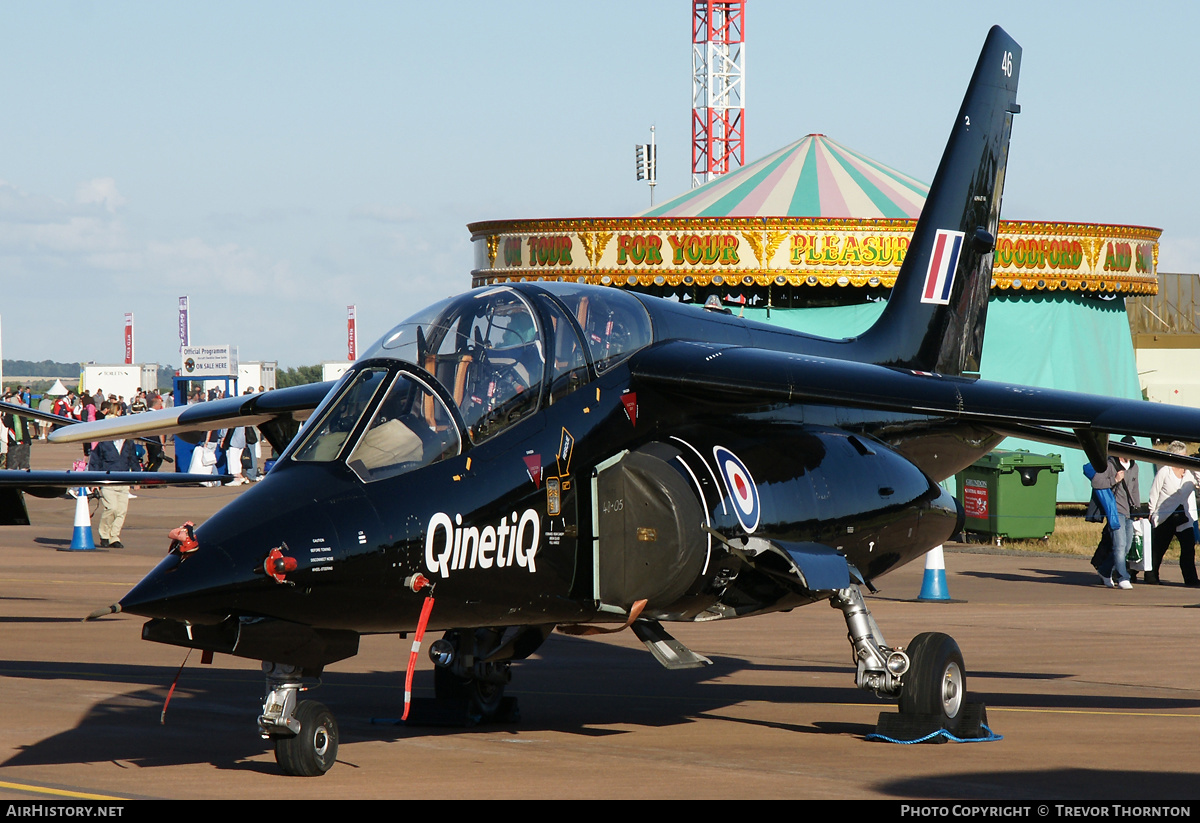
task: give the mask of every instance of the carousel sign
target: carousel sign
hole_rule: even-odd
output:
[[[477,251],[473,277],[475,285],[529,279],[566,279],[610,285],[756,285],[891,286],[906,254],[915,220],[688,218],[631,218],[536,221],[491,221],[469,225]],[[1001,221],[993,270],[994,288],[1156,293],[1156,264],[1160,229],[1120,225]]]

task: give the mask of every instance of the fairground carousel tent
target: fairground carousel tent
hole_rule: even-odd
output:
[[[868,328],[881,312],[902,260],[929,186],[818,134],[812,134],[732,173],[683,194],[635,217],[484,221],[468,225],[476,251],[472,275],[474,285],[521,280],[570,280],[632,289],[687,301],[702,302],[715,293],[745,317],[833,338],[851,337]],[[1158,229],[1135,226],[1057,222],[1000,221],[980,375],[987,379],[1131,398],[1142,397],[1123,297],[1157,292]],[[1085,501],[1090,495],[1080,450],[1067,450],[1058,487],[1059,501]],[[1045,453],[1046,445],[1009,439],[1002,446]],[[1147,491],[1149,470],[1141,472]]]

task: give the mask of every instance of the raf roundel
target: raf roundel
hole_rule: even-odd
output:
[[[760,517],[760,503],[756,485],[744,463],[732,452],[722,446],[715,446],[713,450],[715,460],[728,488],[735,512],[742,526],[747,533],[753,533],[758,525]]]

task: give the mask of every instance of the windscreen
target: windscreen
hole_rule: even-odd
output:
[[[447,406],[432,388],[415,374],[381,365],[367,367],[350,374],[344,388],[292,456],[295,461],[317,463],[344,460],[363,482],[371,482],[405,473],[457,454],[462,450],[459,431]]]
[[[395,379],[382,400],[371,413],[371,420],[347,459],[348,466],[365,482],[387,478],[413,470],[459,453],[461,445],[457,429],[445,404],[423,381],[401,372]]]
[[[355,374],[343,388],[341,395],[329,408],[324,417],[308,433],[303,443],[292,456],[294,460],[305,462],[328,462],[337,458],[350,435],[387,376],[388,371],[385,367],[364,368]]]

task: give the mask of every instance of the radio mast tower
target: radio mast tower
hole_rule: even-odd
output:
[[[731,158],[738,166],[744,165],[745,121],[745,0],[693,0],[693,105],[692,188],[697,187],[729,171]]]

